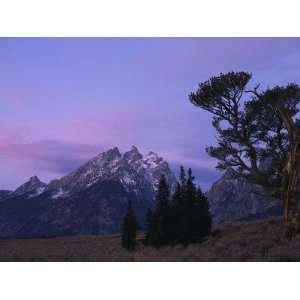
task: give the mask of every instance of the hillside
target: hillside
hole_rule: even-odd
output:
[[[120,245],[120,238],[118,235],[96,236],[85,236],[47,239],[4,239],[0,240],[0,261],[300,261],[300,235],[291,241],[287,241],[283,236],[282,220],[279,218],[271,218],[267,220],[252,222],[245,222],[223,225],[215,229],[215,234],[201,244],[196,244],[185,247],[178,245],[174,247],[169,246],[158,249],[151,247],[144,247],[140,241],[136,251],[132,253],[126,251]]]

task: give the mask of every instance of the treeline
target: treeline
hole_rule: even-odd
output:
[[[181,166],[179,180],[176,187],[176,191],[171,195],[169,186],[164,175],[161,177],[155,201],[155,205],[153,209],[149,209],[146,216],[145,235],[144,241],[146,245],[151,245],[157,247],[165,245],[174,245],[180,243],[186,245],[195,242],[200,242],[206,236],[210,234],[212,222],[209,211],[209,207],[207,199],[199,187],[194,184],[194,177],[190,168],[187,173]],[[131,202],[130,201],[122,226],[122,245],[127,249],[134,249],[136,242],[136,237],[138,226]]]

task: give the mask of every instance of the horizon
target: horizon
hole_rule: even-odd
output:
[[[117,145],[121,152],[135,144],[142,153],[153,151],[165,159],[176,174],[180,164],[193,169],[197,182],[203,190],[209,189],[210,185],[223,174],[215,169],[216,161],[206,154],[205,147],[216,143],[214,130],[211,124],[211,115],[192,105],[188,99],[189,93],[196,90],[198,83],[207,80],[212,76],[231,71],[247,71],[253,73],[254,82],[261,82],[263,86],[281,85],[299,80],[300,38],[41,38],[0,38],[1,63],[0,86],[1,113],[0,124],[0,161],[2,166],[0,174],[0,189],[15,189],[35,174],[44,182],[64,176],[98,154]]]

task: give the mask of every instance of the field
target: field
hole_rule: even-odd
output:
[[[8,239],[0,240],[0,261],[300,261],[300,235],[291,241],[287,241],[283,235],[282,220],[277,218],[256,222],[247,222],[223,225],[215,229],[214,234],[201,244],[195,244],[185,247],[181,245],[162,247],[158,249],[151,247],[145,247],[140,241],[135,252],[129,252],[123,249],[120,245],[120,235],[98,236],[88,236],[66,237],[47,239]],[[142,235],[138,236],[141,240]]]

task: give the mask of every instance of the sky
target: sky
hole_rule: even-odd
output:
[[[205,190],[222,175],[215,169],[216,161],[206,154],[205,147],[216,143],[214,130],[211,124],[211,115],[192,105],[188,99],[188,95],[197,89],[198,84],[221,72],[238,71],[253,72],[253,83],[261,83],[263,88],[294,82],[298,83],[300,78],[300,38],[0,38],[0,189],[14,189],[34,175],[46,182],[66,174],[101,152],[116,146],[123,152],[135,145],[144,154],[150,151],[156,152],[168,161],[175,172],[180,164],[192,168],[199,184]]]

